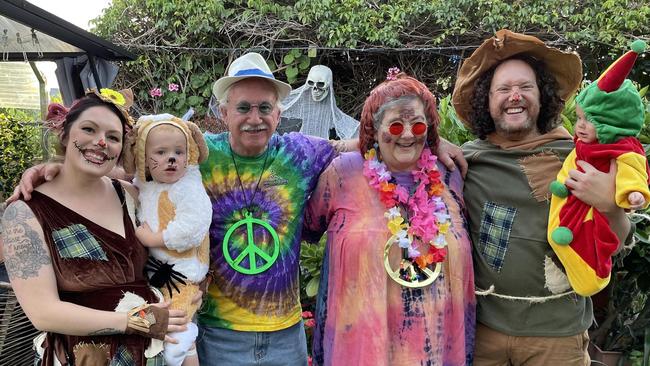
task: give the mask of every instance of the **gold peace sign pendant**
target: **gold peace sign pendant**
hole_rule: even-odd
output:
[[[246,211],[244,214],[245,218],[235,223],[226,233],[223,240],[222,249],[225,258],[227,262],[232,268],[241,273],[251,275],[257,274],[265,271],[272,266],[278,257],[280,248],[278,235],[272,226],[265,221],[254,218],[250,212]],[[241,226],[245,226],[247,233],[246,237],[247,241],[247,245],[236,258],[231,257],[230,238],[234,231]],[[254,241],[253,230],[253,225],[260,225],[270,233],[273,240],[273,244],[272,253],[268,253],[257,246]],[[248,257],[249,267],[242,266],[241,262]],[[258,267],[256,262],[258,257],[265,263]]]
[[[391,265],[389,258],[390,249],[398,240],[397,235],[393,235],[386,243],[384,249],[384,267],[389,277],[400,285],[411,288],[419,288],[427,286],[431,284],[436,280],[440,273],[442,268],[441,263],[436,263],[435,268],[432,270],[428,267],[421,269],[417,266],[417,264],[405,258],[401,259],[398,270],[394,270]],[[412,240],[412,237],[408,238]]]

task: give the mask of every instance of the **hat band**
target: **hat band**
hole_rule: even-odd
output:
[[[235,75],[232,76],[259,76],[268,78],[275,79],[273,75],[269,73],[266,73],[259,69],[243,69],[245,70],[241,70],[237,71]]]

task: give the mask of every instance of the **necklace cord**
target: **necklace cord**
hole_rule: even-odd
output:
[[[259,185],[261,181],[263,175],[266,170],[266,166],[268,158],[269,152],[270,147],[268,145],[265,152],[265,156],[263,166],[260,173],[252,196],[250,201],[249,201],[244,188],[238,168],[230,142],[228,144],[230,150],[230,154],[236,173],[238,180],[246,205],[246,209],[251,213],[251,207],[254,201],[256,195],[259,189]]]

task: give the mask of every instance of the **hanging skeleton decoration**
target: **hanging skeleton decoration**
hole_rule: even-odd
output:
[[[337,108],[332,83],[333,78],[331,69],[323,65],[315,65],[310,70],[305,84],[291,92],[289,96],[283,101],[284,109],[281,115],[281,121],[277,130],[279,134],[298,130],[302,133],[327,139],[335,137],[346,139],[357,137],[360,123]]]
[[[327,97],[329,91],[329,87],[332,83],[332,71],[328,67],[321,65],[316,65],[310,69],[307,79],[307,85],[312,88],[311,92],[312,98],[315,102],[320,102]]]

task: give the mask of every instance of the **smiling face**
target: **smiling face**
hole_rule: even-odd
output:
[[[520,140],[539,135],[536,125],[540,109],[540,92],[537,84],[534,70],[525,62],[521,60],[514,59],[503,62],[496,68],[490,85],[489,98],[489,111],[495,125],[496,134],[511,140]]]
[[[391,172],[399,172],[410,171],[414,169],[419,158],[426,141],[426,134],[427,128],[422,128],[421,122],[428,125],[425,115],[423,103],[417,98],[412,99],[399,100],[384,111],[383,117],[375,135],[375,139],[378,143],[381,158]],[[402,124],[402,128],[399,128],[399,124]]]
[[[234,152],[242,156],[258,156],[264,152],[271,137],[275,131],[279,122],[280,110],[277,104],[277,91],[271,82],[260,78],[248,78],[233,84],[228,91],[226,104],[219,108],[230,133],[229,141]]]
[[[580,106],[576,104],[576,111],[577,121],[575,125],[574,132],[577,138],[584,143],[588,143],[597,142],[597,132],[594,125],[585,116],[584,112]]]
[[[73,121],[63,143],[65,147],[65,165],[92,175],[103,176],[110,172],[116,164],[122,149],[123,133],[122,123],[117,115],[107,107],[101,106],[95,106],[87,109],[80,114],[77,120]]]
[[[170,184],[176,182],[184,176],[187,166],[187,140],[184,133],[178,128],[170,125],[163,125],[155,126],[148,134],[145,149],[145,164],[147,171],[153,180],[157,182]]]

